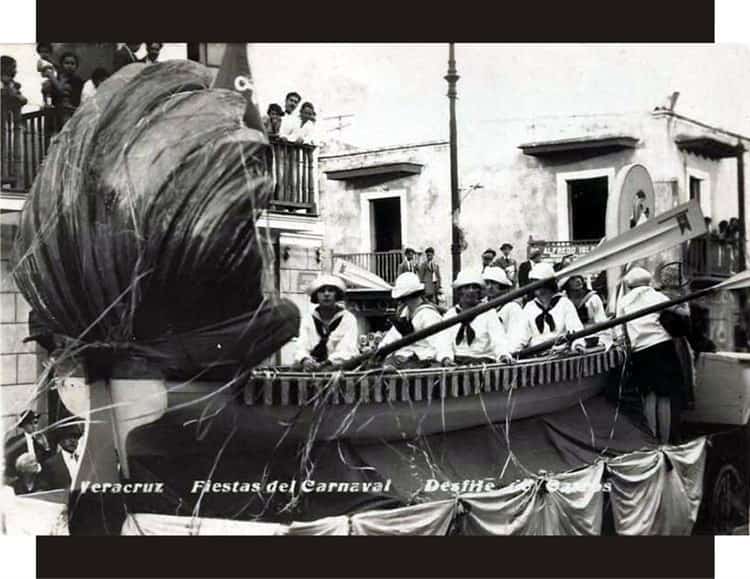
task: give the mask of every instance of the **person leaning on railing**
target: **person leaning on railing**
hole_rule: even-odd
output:
[[[21,84],[14,80],[17,72],[17,65],[15,59],[3,54],[0,58],[0,77],[2,81],[2,86],[0,94],[0,105],[2,112],[2,119],[3,125],[6,121],[6,116],[10,114],[18,116],[22,107],[26,105],[28,101],[21,91]]]

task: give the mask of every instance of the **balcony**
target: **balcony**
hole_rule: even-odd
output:
[[[391,250],[393,251],[362,253],[349,253],[333,254],[333,258],[341,258],[357,266],[376,274],[390,284],[393,284],[398,276],[398,269],[404,258],[402,250]],[[420,254],[416,254],[415,263],[419,263]]]
[[[2,127],[2,164],[1,169],[3,189],[18,192],[28,192],[36,176],[47,153],[52,136],[57,133],[62,125],[62,118],[55,109],[47,108],[41,110],[22,114],[17,110],[3,110]]]
[[[739,245],[737,241],[719,239],[715,234],[710,234],[690,241],[684,253],[683,259],[686,276],[692,280],[717,280],[728,277],[738,271]]]
[[[2,145],[2,189],[7,192],[24,193],[29,191],[47,153],[52,138],[63,126],[63,119],[56,109],[46,108],[41,110],[22,114],[17,110],[4,110],[1,129]],[[267,156],[268,166],[274,189],[269,210],[276,212],[317,215],[316,196],[317,187],[315,146],[284,141],[271,136]]]

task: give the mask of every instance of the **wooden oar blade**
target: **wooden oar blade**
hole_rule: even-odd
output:
[[[558,277],[595,273],[607,268],[619,266],[651,256],[681,243],[705,234],[707,230],[704,219],[697,200],[692,200],[657,216],[630,230],[610,240],[606,240],[587,254],[583,255],[569,266],[557,273]]]
[[[380,289],[391,290],[392,286],[379,276],[352,263],[340,258],[335,258],[333,266],[333,274],[337,275],[354,286],[372,289]]]
[[[713,286],[713,289],[718,290],[733,290],[750,288],[750,270],[745,270],[732,276],[723,282]]]

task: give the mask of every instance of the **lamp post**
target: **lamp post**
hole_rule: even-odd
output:
[[[455,48],[454,43],[449,43],[449,51],[448,72],[444,78],[448,83],[448,95],[450,106],[450,142],[451,186],[452,235],[452,273],[454,280],[461,268],[461,250],[460,209],[461,203],[458,177],[456,111],[456,102],[457,96],[456,83],[460,77],[457,73],[455,59]]]

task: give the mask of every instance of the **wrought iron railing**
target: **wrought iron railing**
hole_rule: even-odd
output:
[[[64,120],[58,109],[48,107],[37,111],[22,114],[17,110],[3,110],[1,137],[2,141],[2,187],[17,191],[29,191],[46,155],[52,138],[62,127]],[[270,210],[312,214],[316,214],[316,187],[315,146],[285,141],[271,136],[267,159],[274,188]]]
[[[400,250],[391,250],[393,251],[361,253],[349,253],[333,254],[334,259],[337,257],[350,262],[379,276],[392,285],[398,276],[399,267],[404,260],[403,252]],[[416,255],[414,263],[419,263],[419,255]]]

